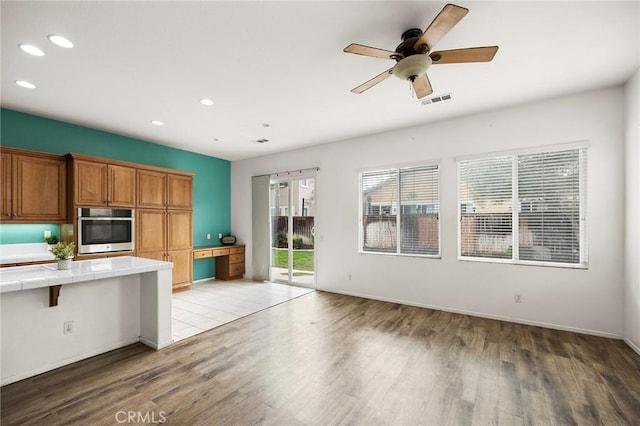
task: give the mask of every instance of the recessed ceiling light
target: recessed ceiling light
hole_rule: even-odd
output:
[[[201,100],[200,98],[200,103],[204,104],[202,105],[210,106],[214,105],[214,102],[210,99],[206,98],[202,98]]]
[[[260,139],[259,139],[255,141],[256,143],[261,144],[268,143],[269,141],[268,139],[264,138]]]
[[[270,124],[268,123],[262,123],[262,127],[268,128],[269,126],[270,128]]]
[[[30,89],[35,89],[36,87],[34,84],[27,81],[20,80],[16,80],[15,83],[19,86]]]
[[[45,54],[42,50],[37,47],[33,45],[25,44],[19,44],[18,47],[23,51],[34,56],[44,56]]]
[[[158,126],[162,126],[164,123],[161,121],[157,120],[153,120],[152,119],[151,124]]]
[[[218,142],[219,140],[218,138],[210,137],[207,139],[211,142]]]
[[[67,48],[71,48],[75,45],[69,40],[62,36],[56,35],[48,35],[48,39],[53,43],[61,47]]]

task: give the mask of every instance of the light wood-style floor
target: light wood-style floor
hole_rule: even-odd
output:
[[[322,292],[313,292],[184,340],[158,353],[140,345],[133,345],[1,388],[2,425],[116,424],[132,411],[134,420],[182,425],[309,424],[488,425],[492,424],[575,425],[611,425],[640,424],[640,357],[621,341],[538,328]]]

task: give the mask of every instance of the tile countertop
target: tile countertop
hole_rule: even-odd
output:
[[[78,283],[112,277],[137,274],[173,268],[173,263],[130,256],[78,261],[72,261],[72,268],[68,270],[57,270],[57,264],[51,264],[24,266],[1,268],[0,273],[0,293],[25,290],[64,284]]]
[[[48,249],[48,244],[44,243],[29,243],[25,244],[0,244],[0,264],[6,264],[41,261],[55,261],[54,257]]]

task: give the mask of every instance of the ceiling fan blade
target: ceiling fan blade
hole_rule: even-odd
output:
[[[384,80],[392,74],[393,67],[371,79],[359,86],[351,90],[351,92],[356,93],[361,93],[365,91]]]
[[[376,48],[354,43],[352,43],[343,49],[344,52],[379,58],[388,59],[392,59],[392,56],[397,56],[402,57],[402,54],[387,50]]]
[[[428,50],[432,50],[436,43],[455,26],[469,11],[468,9],[448,3],[436,17],[414,45],[414,50],[418,52],[421,50],[422,46],[426,45]]]
[[[418,99],[420,99],[432,93],[433,93],[432,87],[430,82],[426,73],[423,74],[423,75],[415,79],[412,84],[415,92]]]
[[[430,55],[433,64],[463,63],[480,62],[488,62],[492,60],[498,50],[498,46],[490,46],[486,47],[481,47],[457,49],[432,52]]]

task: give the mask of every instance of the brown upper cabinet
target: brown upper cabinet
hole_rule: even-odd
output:
[[[0,187],[2,203],[0,217],[1,221],[11,221],[17,223],[64,223],[66,219],[66,162],[64,157],[56,155],[4,147],[0,150],[1,167],[0,176],[2,180]]]
[[[77,206],[135,207],[136,168],[93,161],[81,160],[73,158],[73,203]]]
[[[138,169],[137,173],[138,185],[138,196],[137,205],[141,208],[169,209],[192,210],[192,176],[160,172],[154,170]]]

